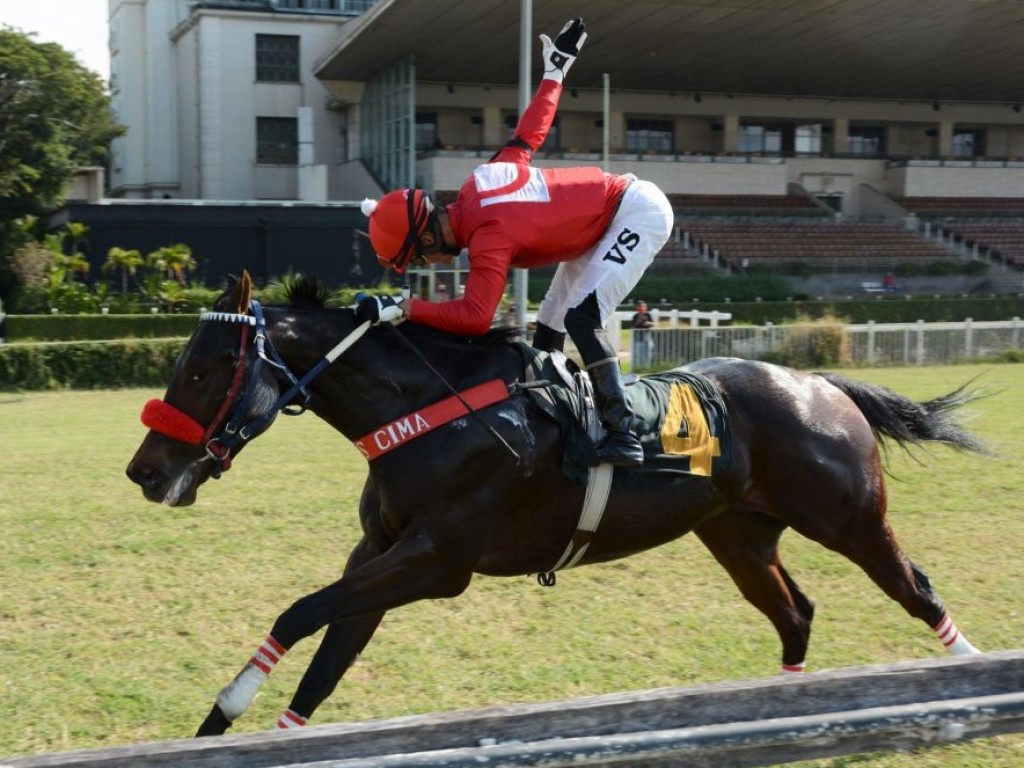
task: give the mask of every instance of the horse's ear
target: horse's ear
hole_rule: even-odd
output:
[[[228,276],[225,290],[217,300],[214,307],[217,311],[240,314],[247,313],[252,293],[252,282],[247,270],[243,270],[242,278],[238,278],[232,274]]]
[[[239,314],[247,314],[252,294],[252,283],[251,278],[247,270],[243,270],[242,276],[235,287],[232,293],[232,301],[234,305],[234,311]]]

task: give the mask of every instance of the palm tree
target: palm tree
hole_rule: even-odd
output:
[[[70,221],[65,226],[65,236],[70,239],[71,243],[70,249],[72,254],[78,253],[80,247],[87,239],[90,228],[86,225],[80,222]]]
[[[107,258],[102,268],[104,272],[119,271],[121,276],[121,294],[128,294],[128,276],[134,276],[137,270],[144,262],[139,250],[135,249],[127,250],[116,246],[109,249]]]
[[[164,253],[163,259],[170,279],[176,279],[181,285],[185,285],[187,272],[193,272],[198,264],[192,256],[191,248],[184,244],[175,244],[161,249]]]

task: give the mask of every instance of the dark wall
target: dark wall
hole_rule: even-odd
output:
[[[259,285],[292,272],[316,277],[333,286],[349,285],[360,286],[377,284],[383,274],[366,239],[356,229],[366,230],[366,220],[357,206],[319,206],[311,204],[275,205],[225,205],[169,203],[110,204],[72,203],[54,214],[47,223],[53,230],[72,220],[90,227],[84,253],[91,263],[93,275],[98,275],[111,247],[139,250],[144,255],[163,246],[182,243],[190,246],[198,267],[193,279],[214,288],[222,284],[225,275],[247,269]]]

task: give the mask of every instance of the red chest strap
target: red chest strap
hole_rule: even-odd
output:
[[[509,392],[506,383],[498,378],[461,392],[460,397],[452,396],[395,420],[378,428],[353,443],[367,460],[372,460],[432,430],[469,413],[462,400],[474,409],[483,408],[508,398]]]

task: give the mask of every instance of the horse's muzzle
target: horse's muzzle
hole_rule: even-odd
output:
[[[197,484],[195,473],[191,467],[179,475],[175,480],[159,469],[136,458],[129,463],[126,472],[128,478],[140,486],[146,499],[155,503],[163,503],[169,506],[189,506],[195,502],[197,495]]]
[[[147,500],[159,503],[164,500],[168,484],[168,478],[160,471],[154,467],[134,458],[129,464],[126,470],[127,477],[133,482],[140,486]]]

